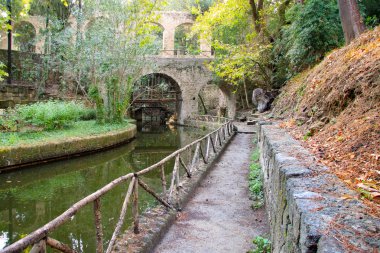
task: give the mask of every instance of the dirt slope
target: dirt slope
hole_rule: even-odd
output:
[[[348,46],[334,51],[323,60],[320,64],[296,77],[285,86],[275,104],[274,115],[284,119],[282,126],[288,128],[296,138],[304,141],[305,145],[313,151],[322,162],[330,167],[336,174],[353,188],[357,189],[365,198],[380,202],[380,26],[374,30],[367,32]]]

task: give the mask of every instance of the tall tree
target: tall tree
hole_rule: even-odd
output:
[[[348,44],[354,39],[360,36],[361,33],[365,30],[365,26],[363,22],[362,18],[360,14],[358,5],[356,0],[338,0],[340,15],[342,26],[344,33],[346,44]]]
[[[252,16],[254,24],[255,30],[258,33],[260,33],[262,28],[261,23],[262,19],[261,14],[262,9],[263,11],[264,4],[264,0],[257,0],[257,4],[255,0],[249,0],[252,11]]]

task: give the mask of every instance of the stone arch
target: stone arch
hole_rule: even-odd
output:
[[[227,84],[221,84],[223,85],[219,85],[220,90],[221,98],[219,101],[219,110],[222,111],[221,109],[224,108],[226,109],[226,116],[232,119],[235,119],[236,115],[236,96],[235,94]],[[218,114],[221,114],[221,112],[218,112]],[[222,116],[224,115],[219,115]]]
[[[211,111],[208,111],[208,114],[215,114],[218,116],[227,117],[233,119],[236,117],[236,97],[234,93],[231,89],[228,84],[216,85],[214,84],[211,77],[206,83],[200,84],[199,88],[197,89],[196,94],[200,94],[204,91],[211,86],[213,91],[208,93],[215,93],[211,95],[215,100],[215,96],[218,96],[218,105],[213,107]],[[199,113],[203,113],[201,102],[198,97],[197,112]],[[207,108],[207,102],[206,105]]]
[[[36,51],[36,47],[37,31],[34,25],[30,22],[23,20],[24,21],[17,22],[13,27],[13,50],[27,52],[34,52]]]
[[[198,35],[194,35],[191,39],[186,36],[191,32],[191,28],[193,24],[194,23],[182,23],[175,27],[174,40],[174,54],[177,55],[199,55],[200,53],[200,40]]]
[[[151,25],[157,27],[157,29],[155,31],[152,27],[152,33],[151,33],[155,40],[154,42],[156,45],[160,50],[159,55],[164,49],[164,42],[163,38],[165,29],[163,25],[158,22],[150,22]]]
[[[136,112],[142,109],[151,109],[150,113],[161,113],[159,117],[154,119],[164,121],[165,117],[176,114],[178,119],[181,118],[182,110],[182,91],[180,83],[170,75],[162,72],[151,71],[143,74],[138,78],[136,82],[141,82],[134,91],[132,97],[132,111]],[[135,113],[131,113],[139,120],[141,119]]]
[[[44,40],[41,36],[41,31],[44,27],[45,23],[44,24],[45,20],[43,17],[39,16],[29,16],[25,18],[14,24],[14,27],[17,27],[18,24],[23,23],[27,23],[32,25],[34,29],[36,41],[35,42],[35,53],[42,53]],[[1,49],[7,50],[6,49],[8,48],[7,37],[7,32],[2,32],[1,41]]]
[[[212,115],[217,115],[218,110],[220,106],[220,99],[222,98],[220,89],[217,85],[213,84],[207,84],[203,86],[202,86],[198,94],[198,113],[200,114],[204,114],[207,110],[207,114]]]
[[[24,19],[23,19],[19,22],[27,22],[33,25],[34,28],[36,32],[35,51],[35,53],[41,53],[43,52],[44,40],[43,36],[41,36],[41,33],[43,29],[44,29],[46,24],[45,23],[46,21],[44,17],[40,16],[29,16]]]

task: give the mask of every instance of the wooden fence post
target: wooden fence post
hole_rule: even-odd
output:
[[[94,213],[95,219],[96,235],[96,239],[97,243],[96,252],[99,253],[103,253],[103,234],[101,218],[101,207],[100,198],[98,198],[94,200]]]
[[[123,224],[127,210],[128,204],[130,200],[131,195],[135,186],[135,177],[133,177],[129,185],[126,196],[123,203],[121,213],[115,229],[108,246],[106,252],[106,253],[110,253],[112,251],[113,247],[114,244]]]
[[[133,191],[133,206],[132,210],[134,223],[134,232],[135,234],[139,234],[139,223],[138,200],[138,181],[139,181],[138,177],[135,176],[135,179]]]
[[[200,143],[198,142],[196,146],[196,147],[192,161],[190,169],[190,174],[191,172],[192,174],[194,167],[198,161],[199,155]]]
[[[205,157],[206,155],[206,159],[207,161],[209,157],[210,143],[210,138],[208,135],[207,140],[206,150],[206,154]]]
[[[46,253],[46,243],[45,239],[43,239],[38,242],[39,243],[34,244],[34,245],[31,250],[30,253]]]
[[[164,163],[161,167],[160,172],[161,170],[161,180],[163,192],[163,196],[165,196],[166,192],[166,184],[165,169],[165,165]]]

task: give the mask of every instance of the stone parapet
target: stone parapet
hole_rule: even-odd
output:
[[[264,179],[264,189],[267,211],[271,229],[272,252],[319,252],[323,253],[358,252],[380,252],[380,219],[369,214],[369,208],[358,199],[358,193],[347,188],[345,184],[330,172],[328,168],[320,165],[313,156],[285,131],[274,125],[261,125],[259,129],[259,146],[261,150],[261,162]]]

